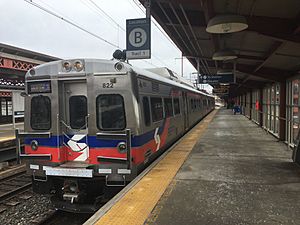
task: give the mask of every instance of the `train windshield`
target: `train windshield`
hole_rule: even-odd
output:
[[[126,125],[125,112],[124,105],[124,101],[122,96],[117,94],[109,94],[105,95],[100,95],[98,96],[96,101],[97,107],[97,125],[99,129],[106,130],[120,130],[125,129]]]
[[[32,98],[31,103],[31,116],[30,120],[32,129],[37,130],[49,130],[51,127],[51,102],[49,97],[40,95],[41,96],[36,96]]]

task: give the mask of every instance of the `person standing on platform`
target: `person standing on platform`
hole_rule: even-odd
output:
[[[234,104],[233,110],[235,116],[237,114],[235,113],[240,113],[240,107],[236,104]]]

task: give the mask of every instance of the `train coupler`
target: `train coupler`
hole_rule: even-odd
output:
[[[71,203],[72,205],[73,203],[78,201],[79,194],[75,193],[64,193],[63,196],[63,200],[68,201],[72,202]]]
[[[122,186],[122,187],[126,185],[126,179],[125,175],[112,174],[110,175],[106,175],[106,186]]]

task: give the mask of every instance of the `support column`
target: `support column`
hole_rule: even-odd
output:
[[[286,81],[284,81],[280,83],[280,99],[279,116],[282,118],[286,118]],[[284,141],[285,139],[286,125],[286,121],[284,120],[279,120],[279,140]]]
[[[247,107],[247,93],[245,93],[243,97],[244,97],[244,104],[243,115],[245,116],[248,114],[246,113]]]
[[[263,89],[261,89],[263,88],[259,89],[259,96],[260,94],[259,99],[259,112],[260,110],[259,116],[260,114],[259,118],[260,116],[259,120],[259,124],[262,128],[263,124]]]
[[[249,108],[249,119],[252,120],[252,104],[253,106],[252,101],[252,89],[250,92],[249,105],[250,103]]]
[[[151,0],[146,0],[144,4],[144,5],[146,9],[146,18],[151,18]]]

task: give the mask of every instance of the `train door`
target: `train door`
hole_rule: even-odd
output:
[[[187,94],[186,92],[182,92],[183,100],[183,108],[184,124],[184,130],[187,130],[189,127],[188,115],[189,115],[188,109],[188,105]]]
[[[63,99],[63,107],[61,107],[64,112],[61,112],[61,115],[64,115],[61,123],[63,134],[63,143],[67,150],[67,161],[86,161],[89,157],[88,134],[88,125],[87,121],[88,117],[87,94],[87,89],[86,82],[64,82],[63,85],[64,94]]]

